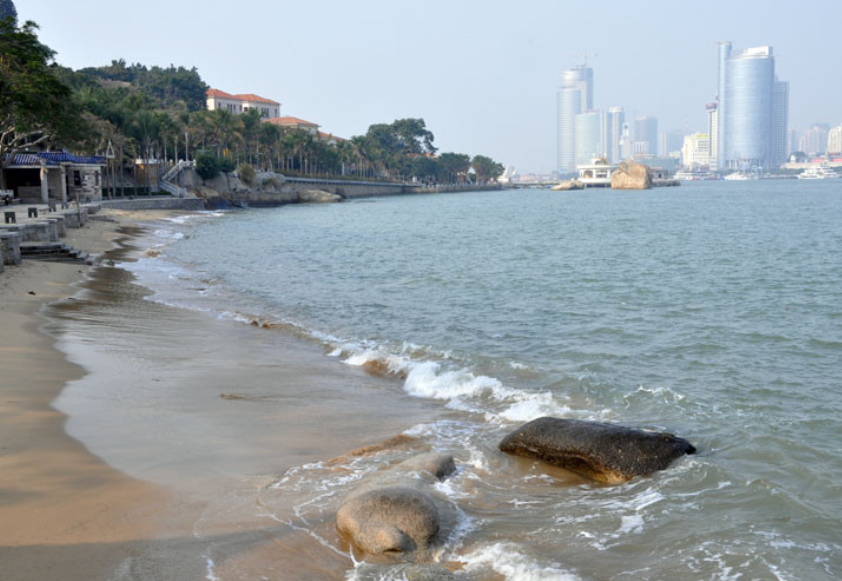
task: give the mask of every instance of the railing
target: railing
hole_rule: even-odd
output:
[[[159,189],[165,191],[178,198],[183,198],[187,197],[187,190],[163,179],[159,181]]]
[[[176,178],[181,171],[186,168],[190,167],[194,167],[195,163],[189,161],[181,160],[171,168],[161,177],[161,181],[169,182]]]

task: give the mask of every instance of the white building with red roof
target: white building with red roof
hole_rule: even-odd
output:
[[[254,109],[258,111],[261,117],[268,118],[274,118],[279,117],[280,113],[281,104],[275,101],[253,94],[230,94],[217,89],[212,88],[207,90],[206,97],[207,109],[211,111],[218,110],[226,110],[235,114],[241,114],[249,110]]]

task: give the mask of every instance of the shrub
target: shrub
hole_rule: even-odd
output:
[[[240,180],[250,186],[254,184],[257,175],[256,171],[253,166],[243,163],[237,168],[237,172]]]
[[[218,158],[212,154],[206,153],[202,153],[197,156],[196,161],[196,169],[200,176],[205,180],[211,179],[217,176],[220,171],[220,166]]]
[[[236,167],[236,165],[234,161],[230,159],[226,158],[220,158],[218,162],[219,171],[225,173],[230,173],[234,171]]]

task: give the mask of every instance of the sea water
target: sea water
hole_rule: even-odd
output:
[[[405,433],[456,457],[459,471],[436,491],[454,505],[460,519],[437,549],[435,560],[457,566],[466,578],[524,580],[579,579],[831,579],[842,575],[842,187],[832,183],[790,181],[702,183],[639,192],[603,190],[560,193],[526,190],[368,198],[332,205],[299,205],[179,219],[158,226],[159,250],[127,268],[155,292],[150,299],[296,335],[323,345],[325,356],[355,367],[370,365],[393,379],[393,389],[434,403],[439,411],[431,421],[405,427]],[[617,486],[602,486],[539,463],[506,457],[496,449],[500,438],[522,423],[545,415],[613,422],[645,429],[666,430],[689,439],[699,451],[657,474]],[[388,451],[330,464],[319,462],[283,468],[258,494],[261,515],[310,540],[309,559],[335,563],[354,579],[401,578],[364,562],[338,539],[331,520],[340,499],[366,476],[407,453]]]

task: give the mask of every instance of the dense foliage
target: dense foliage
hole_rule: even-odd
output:
[[[103,153],[110,142],[119,164],[135,159],[164,161],[195,160],[201,175],[208,178],[246,164],[255,169],[292,174],[342,176],[448,183],[467,182],[472,169],[478,181],[493,180],[503,168],[486,157],[452,153],[437,154],[433,134],[421,118],[399,119],[389,124],[372,124],[366,134],[345,140],[265,123],[254,109],[239,115],[224,110],[210,111],[205,109],[206,86],[196,69],[149,67],[116,59],[108,65],[75,71],[52,64],[53,52],[38,42],[33,22],[18,28],[14,22],[6,20],[0,41],[0,121],[4,132],[13,127],[13,135],[27,135],[15,143],[29,147],[49,142],[91,153]]]
[[[38,41],[35,23],[28,22],[19,27],[11,18],[0,19],[0,169],[17,153],[26,149],[54,143],[64,143],[70,145],[81,145],[89,135],[89,126],[70,88],[60,81],[54,73],[53,52]],[[0,189],[5,189],[4,174],[0,171]]]

